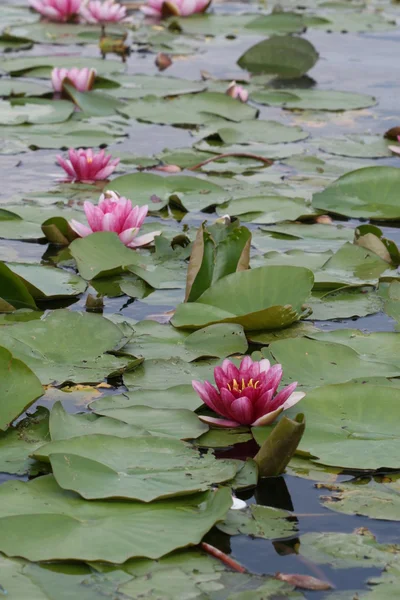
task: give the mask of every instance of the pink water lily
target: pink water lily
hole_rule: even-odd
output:
[[[62,90],[64,80],[68,79],[77,90],[81,92],[89,91],[93,86],[96,75],[96,70],[91,68],[90,69],[86,67],[81,69],[75,67],[70,69],[64,68],[53,68],[51,75],[51,79],[54,91],[57,92],[61,92]]]
[[[282,364],[276,364],[271,367],[269,360],[253,361],[251,357],[247,356],[242,359],[239,369],[229,360],[224,360],[222,364],[214,369],[214,377],[218,390],[207,381],[203,383],[196,381],[192,382],[193,388],[207,406],[224,418],[209,417],[201,415],[200,419],[207,423],[223,427],[237,427],[241,425],[247,425],[258,426],[270,424],[282,411],[291,407],[301,400],[305,394],[301,392],[294,392],[298,382],[292,383],[276,393],[282,378]]]
[[[66,22],[75,20],[77,17],[81,8],[82,0],[29,0],[30,6],[33,8],[43,16],[52,21]]]
[[[148,211],[148,206],[133,206],[131,200],[120,196],[113,191],[108,191],[101,195],[99,202],[97,206],[88,201],[84,201],[84,209],[89,226],[80,223],[75,220],[70,221],[71,228],[81,237],[85,237],[93,233],[101,231],[109,231],[117,233],[122,243],[128,247],[133,248],[150,244],[160,232],[156,231],[137,237],[137,235],[144,221]]]
[[[106,155],[104,150],[94,153],[92,149],[80,149],[76,150],[72,148],[68,150],[68,160],[59,155],[57,156],[57,160],[60,166],[64,169],[68,176],[69,181],[89,183],[106,180],[113,172],[119,163],[120,159],[112,159],[112,155]]]
[[[212,0],[148,0],[148,3],[140,7],[141,11],[148,16],[158,17],[175,15],[176,16],[188,16],[197,13],[201,13],[206,11],[211,1]]]
[[[80,13],[83,20],[91,24],[100,23],[106,23],[127,21],[128,19],[126,12],[126,7],[112,0],[89,0],[89,2],[81,8]]]
[[[400,155],[400,146],[389,146],[389,149],[395,154]],[[399,143],[400,141],[400,136],[397,137],[398,141]]]
[[[249,95],[248,91],[241,86],[237,85],[235,81],[232,81],[228,87],[225,93],[235,99],[237,99],[244,103],[248,102]]]

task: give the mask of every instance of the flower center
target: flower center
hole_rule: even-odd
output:
[[[233,391],[240,392],[244,390],[245,388],[250,387],[256,389],[260,382],[258,380],[254,382],[253,383],[253,379],[251,379],[246,383],[243,377],[240,384],[235,378],[231,383],[232,384],[227,384],[229,391]]]
[[[91,164],[93,162],[93,158],[89,157],[87,157],[87,163]]]

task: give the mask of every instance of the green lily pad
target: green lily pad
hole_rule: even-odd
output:
[[[300,319],[303,304],[309,296],[313,283],[312,273],[307,269],[296,267],[276,267],[272,266],[237,272],[227,276],[216,282],[195,301],[178,305],[171,322],[176,328],[191,329],[197,329],[213,323],[221,322],[241,324],[245,330],[278,329],[286,327]],[[232,298],[227,311],[226,297]]]
[[[287,520],[291,515],[287,511],[275,508],[263,506],[255,504],[251,504],[246,510],[230,510],[223,522],[217,524],[218,529],[230,535],[244,534],[265,539],[277,539],[293,537],[297,530],[296,524]]]
[[[113,81],[119,83],[120,87],[108,89],[107,93],[118,98],[129,99],[135,99],[150,96],[162,97],[180,96],[184,94],[190,94],[204,91],[207,87],[205,83],[201,81],[190,81],[179,78],[163,76],[159,74],[156,75],[136,74],[134,75],[119,75],[113,77]]]
[[[0,126],[0,139],[7,139],[11,136],[13,139],[25,144],[26,149],[31,148],[54,149],[83,148],[103,146],[117,141],[121,141],[125,131],[120,124],[110,120],[109,124],[103,117],[100,123],[98,118],[87,119],[83,121],[77,121],[72,118],[63,123],[32,125]]]
[[[329,341],[326,333],[321,332],[310,335],[318,340],[341,344],[351,348],[368,360],[375,361],[380,361],[400,367],[399,353],[400,351],[400,342],[399,337],[396,333],[390,332],[382,332],[378,331],[369,333],[365,333],[357,329],[339,329],[329,332]]]
[[[210,128],[205,137],[215,132],[225,144],[244,144],[257,143],[273,144],[294,142],[306,139],[309,134],[297,126],[288,126],[275,121],[259,120],[253,121],[245,121],[240,123],[222,124]],[[247,152],[247,147],[242,149]]]
[[[216,428],[205,433],[196,440],[196,444],[198,447],[211,448],[227,448],[235,445],[236,444],[244,443],[251,440],[252,436],[250,432],[246,431],[246,428],[227,429],[223,428],[218,429]],[[257,483],[257,478],[254,484],[255,486]]]
[[[152,435],[161,437],[174,438],[184,440],[197,438],[208,430],[207,426],[199,420],[197,415],[189,409],[176,409],[154,408],[139,405],[120,408],[116,407],[96,409],[96,413],[105,416],[144,428]]]
[[[366,516],[373,519],[378,519],[392,521],[400,521],[400,483],[398,477],[393,477],[388,476],[381,484],[376,481],[372,481],[367,484],[359,482],[340,483],[331,488],[333,492],[333,496],[323,496],[322,499],[324,506],[339,513],[354,515],[354,514]]]
[[[240,217],[241,221],[264,224],[271,224],[283,221],[293,221],[310,214],[314,213],[313,209],[309,206],[307,206],[303,198],[287,198],[280,196],[266,196],[258,196],[234,199],[227,203],[220,205],[217,209],[218,215],[228,214]]]
[[[137,390],[129,392],[123,392],[125,394],[108,396],[98,399],[91,403],[90,408],[95,411],[99,412],[102,410],[117,408],[127,408],[133,406],[147,406],[154,408],[187,409],[194,411],[202,405],[202,401],[193,389],[191,385],[185,384],[183,385],[177,385],[164,390],[155,389],[153,390]]]
[[[261,73],[274,74],[286,78],[293,78],[300,77],[312,68],[317,61],[319,56],[312,44],[303,38],[293,36],[273,36],[268,39],[260,42],[245,52],[238,60],[238,65],[242,68],[256,74]]]
[[[76,106],[83,112],[86,117],[100,117],[112,115],[115,115],[118,111],[123,109],[124,105],[121,101],[107,94],[96,91],[79,92],[73,85],[71,85],[64,83],[63,88],[68,94]]]
[[[47,444],[35,451],[35,457],[43,461],[50,461],[56,480],[62,488],[75,491],[86,499],[117,498],[125,498],[149,502],[160,499],[185,495],[207,490],[211,485],[231,480],[237,472],[237,464],[233,461],[216,460],[211,453],[200,457],[199,453],[179,440],[146,436],[124,438],[98,434],[73,438]]]
[[[298,449],[313,456],[315,461],[322,464],[350,469],[365,470],[374,470],[382,468],[398,469],[400,464],[399,435],[396,426],[397,420],[396,416],[400,408],[400,389],[391,387],[366,384],[347,383],[320,387],[307,394],[302,403],[302,409],[307,416],[307,428]],[[343,345],[339,351],[344,351]]]
[[[37,308],[33,297],[22,280],[9,269],[5,264],[0,262],[0,281],[1,285],[0,300],[0,308],[1,312],[11,312],[16,309],[35,309]]]
[[[49,413],[47,409],[43,407],[39,407],[35,413],[18,422],[15,428],[10,428],[5,432],[0,434],[0,471],[4,473],[10,473],[18,475],[23,475],[34,469],[35,461],[29,457],[40,446],[49,441],[50,437],[49,430]]]
[[[137,502],[115,502],[93,501],[89,503],[78,496],[62,490],[51,475],[33,480],[29,483],[10,481],[0,487],[0,494],[2,509],[0,515],[0,527],[1,535],[0,550],[9,556],[21,556],[33,561],[62,560],[71,559],[89,561],[103,560],[107,562],[120,563],[134,557],[158,558],[177,548],[197,544],[215,523],[224,517],[231,504],[231,492],[226,488],[186,497],[182,500],[173,499],[148,504]],[[40,537],[46,534],[46,544],[40,543]],[[108,541],[99,545],[98,539]]]
[[[57,268],[40,265],[17,263],[7,263],[8,268],[16,275],[21,278],[27,289],[35,299],[40,299],[59,298],[79,295],[85,291],[87,286],[86,282],[78,276]]]
[[[325,252],[329,250],[336,251],[347,241],[352,241],[354,236],[354,230],[340,225],[335,225],[295,223],[286,223],[278,226],[260,227],[260,230],[253,233],[252,243],[258,249],[262,251],[273,250],[289,251],[296,250]]]
[[[201,125],[213,121],[217,117],[236,122],[254,119],[258,111],[245,103],[241,103],[225,94],[216,92],[202,92],[198,94],[184,96],[169,100],[150,97],[134,101],[121,108],[120,112],[125,115],[143,121],[152,123],[176,125]]]
[[[133,371],[124,373],[124,384],[131,390],[141,388],[144,390],[164,390],[172,388],[178,385],[191,385],[193,379],[208,379],[212,376],[213,368],[219,364],[220,360],[205,360],[189,363],[178,358],[166,360],[160,359],[154,359],[146,360]]]
[[[207,327],[191,334],[179,331],[169,325],[162,325],[153,321],[145,320],[134,326],[134,337],[122,350],[132,355],[149,359],[159,359],[180,358],[185,361],[190,362],[201,357],[213,357],[224,358],[235,353],[244,354],[248,346],[243,329],[240,325],[218,324]]]
[[[351,135],[341,138],[333,138],[321,141],[319,145],[320,149],[331,154],[349,157],[362,158],[383,158],[393,156],[389,146],[396,146],[392,141],[383,139],[381,136],[365,135]],[[397,147],[400,149],[400,145]]]
[[[322,90],[289,88],[285,89],[262,91],[258,91],[251,94],[251,98],[258,103],[275,106],[280,106],[285,109],[290,110],[317,110],[336,111],[353,110],[365,108],[372,106],[376,104],[376,99],[371,96],[349,92],[329,90]]]
[[[302,387],[311,388],[327,384],[342,383],[361,377],[385,376],[387,377],[399,375],[399,366],[389,363],[382,357],[373,358],[363,355],[352,348],[346,345],[332,341],[323,341],[304,338],[294,338],[273,342],[267,350],[261,352],[271,354],[277,362],[283,364],[284,378],[285,382],[298,381]],[[314,335],[318,337],[318,333]]]
[[[99,24],[95,25],[86,24],[50,22],[46,20],[41,20],[40,22],[12,27],[9,30],[10,34],[39,43],[59,45],[80,44],[97,42],[100,37],[101,33],[101,27]],[[122,35],[124,31],[124,27],[118,27],[118,24],[113,24],[109,23],[107,29],[107,35]]]
[[[392,544],[379,544],[368,530],[366,531],[357,533],[308,533],[301,536],[301,543],[300,550],[301,554],[310,560],[319,564],[328,564],[335,568],[345,569],[354,568],[383,568],[388,564],[398,559],[400,548]]]
[[[39,397],[43,394],[43,389],[39,380],[31,369],[15,355],[6,348],[1,346],[0,351],[0,429],[3,431]],[[2,330],[7,329],[3,327]]]
[[[71,414],[66,411],[60,401],[56,401],[51,410],[49,422],[49,431],[52,442],[56,441],[69,439],[77,437],[97,434],[121,437],[134,437],[150,434],[143,428],[133,424],[129,424],[107,417],[103,417],[90,413]]]
[[[314,320],[324,320],[362,317],[380,312],[383,308],[383,300],[376,291],[370,288],[345,288],[326,293],[314,293],[308,304],[312,309],[312,313],[308,319]]]
[[[1,78],[0,83],[0,96],[3,97],[23,95],[26,96],[39,96],[50,93],[51,91],[50,87],[28,80],[20,80],[13,78]]]
[[[134,203],[140,205],[148,205],[150,211],[158,212],[166,206],[172,199],[182,205],[187,207],[187,200],[199,210],[216,203],[215,196],[225,200],[228,195],[222,187],[208,180],[196,177],[184,176],[173,176],[165,177],[148,173],[135,173],[118,177],[108,185],[108,189],[126,197],[131,198]]]
[[[398,191],[400,183],[400,172],[398,168],[392,167],[368,167],[350,172],[342,176],[321,192],[314,194],[313,199],[313,205],[319,209],[353,218],[370,218],[380,220],[400,220],[400,209],[398,205]]]
[[[74,105],[68,101],[60,100],[56,101],[34,98],[36,99],[13,99],[12,102],[4,100],[0,100],[0,125],[44,124],[49,124],[60,123],[68,120],[74,110]]]
[[[2,60],[2,70],[13,75],[24,75],[29,74],[29,76],[45,78],[50,78],[53,67],[63,68],[84,68],[84,67],[96,69],[97,74],[101,75],[122,72],[126,69],[121,61],[109,59],[105,61],[99,58],[58,55],[50,55],[16,57]]]
[[[0,328],[0,344],[8,349],[17,358],[24,361],[43,383],[71,381],[80,382],[99,382],[111,374],[119,374],[136,362],[131,358],[118,357],[104,353],[112,350],[121,342],[123,335],[120,329],[108,320],[95,314],[73,312],[66,310],[58,310],[47,314],[40,320],[17,323],[10,327]],[[79,331],[79,339],[76,338]]]

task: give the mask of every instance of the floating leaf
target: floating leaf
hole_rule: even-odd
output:
[[[121,351],[140,357],[148,359],[157,359],[180,358],[185,361],[190,362],[201,357],[215,357],[224,358],[235,353],[245,353],[247,349],[247,342],[242,327],[238,325],[220,324],[211,325],[189,335],[185,332],[178,331],[170,325],[163,325],[153,321],[145,320],[134,326],[134,337]]]
[[[121,342],[123,335],[120,329],[110,321],[96,314],[72,312],[67,310],[59,310],[48,313],[40,320],[17,323],[10,327],[0,328],[0,344],[7,348],[17,358],[24,361],[43,383],[71,381],[80,382],[99,382],[109,375],[122,373],[128,365],[132,365],[135,361],[131,358],[120,358],[104,352],[114,349]]]
[[[35,467],[35,461],[29,457],[40,446],[49,441],[50,437],[49,432],[49,411],[45,408],[39,407],[35,413],[18,422],[15,428],[10,428],[5,432],[0,434],[0,471],[4,473],[10,473],[18,475],[23,475],[27,473]]]
[[[214,284],[199,297],[197,301],[178,305],[177,309],[171,321],[176,328],[196,329],[212,323],[223,322],[237,323],[242,325],[245,330],[276,329],[283,328],[300,319],[303,304],[308,297],[313,283],[312,273],[307,269],[296,267],[260,267],[260,268],[234,273],[225,277]],[[226,304],[227,296],[231,299],[228,312]]]
[[[0,430],[4,430],[39,397],[43,394],[43,390],[39,380],[29,367],[25,363],[20,360],[5,347],[0,347]]]
[[[368,167],[350,172],[342,176],[321,192],[314,194],[313,199],[313,205],[319,209],[353,218],[367,218],[386,220],[400,220],[400,211],[398,203],[398,191],[400,183],[400,169],[393,167]]]
[[[159,499],[184,495],[207,490],[211,485],[231,480],[236,474],[237,466],[234,461],[217,460],[210,454],[200,456],[198,452],[177,439],[159,438],[150,436],[130,437],[119,437],[97,434],[48,443],[35,451],[35,457],[42,461],[49,460],[57,481],[62,488],[75,491],[86,499],[117,498],[126,498],[149,502]]]
[[[122,114],[142,121],[154,123],[176,125],[201,125],[213,121],[217,117],[236,122],[254,119],[258,111],[245,103],[241,103],[225,94],[214,92],[202,92],[194,95],[187,95],[169,100],[148,97],[142,100],[133,101],[119,110]]]
[[[376,100],[374,97],[350,92],[329,90],[301,89],[294,88],[284,89],[281,88],[277,90],[258,91],[251,94],[251,98],[258,103],[275,106],[280,106],[285,109],[290,110],[315,110],[338,111],[362,109],[376,104]],[[330,143],[335,144],[335,140]]]
[[[231,492],[226,488],[190,496],[181,500],[174,499],[147,504],[136,502],[115,502],[93,501],[89,503],[78,496],[62,490],[51,475],[35,479],[29,483],[10,481],[0,487],[1,506],[0,517],[0,550],[9,556],[22,556],[33,561],[66,560],[102,561],[121,563],[132,557],[158,558],[177,548],[198,543],[213,525],[224,517],[231,504]],[[45,533],[46,544],[39,542]],[[106,544],[98,544],[99,539],[107,540]]]
[[[288,520],[291,514],[284,510],[255,504],[251,504],[245,511],[239,510],[230,510],[225,520],[221,523],[217,524],[218,529],[230,535],[246,534],[256,537],[267,539],[278,539],[288,537],[292,537],[296,531],[296,524]]]
[[[303,38],[288,36],[273,36],[268,39],[260,42],[248,50],[239,58],[238,63],[241,68],[246,69],[252,73],[263,73],[279,75],[280,77],[291,78],[300,77],[312,68],[317,61],[319,56],[312,44]]]
[[[327,486],[329,490],[334,493],[330,496],[323,496],[322,501],[326,507],[337,512],[352,515],[359,515],[366,516],[372,519],[378,519],[392,521],[400,521],[400,483],[398,477],[385,476],[382,482],[373,481],[369,482],[359,482],[339,483],[333,486]],[[317,487],[324,489],[323,484]]]

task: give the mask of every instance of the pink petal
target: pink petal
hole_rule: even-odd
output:
[[[203,384],[199,381],[193,380],[192,382],[192,386],[194,390],[199,396],[204,403],[215,412],[219,414],[218,405],[220,400],[218,394],[208,381]],[[207,382],[210,386],[205,386]],[[209,389],[212,388],[213,392]]]
[[[85,237],[93,233],[93,232],[90,228],[85,225],[80,223],[75,220],[71,220],[69,223],[70,227],[81,237]]]
[[[230,412],[239,423],[245,425],[251,424],[253,420],[253,405],[250,399],[245,396],[235,399],[232,403],[230,407]]]
[[[158,235],[161,235],[162,231],[156,231],[136,237],[134,239],[129,245],[129,247],[134,248],[138,247],[145,246],[153,242],[155,237]]]
[[[270,424],[281,414],[283,410],[283,406],[282,406],[271,412],[266,414],[254,421],[251,425],[255,427],[258,426],[264,426]]]
[[[282,406],[284,410],[286,410],[290,408],[296,404],[305,396],[305,392],[293,392],[289,397],[284,403]]]
[[[288,399],[297,386],[297,382],[293,382],[293,383],[287,386],[280,391],[273,399],[271,403],[270,410],[274,410],[279,407],[284,405],[284,404]]]
[[[224,372],[228,378],[229,380],[238,379],[239,377],[239,370],[234,364],[234,363],[227,359],[225,359],[222,363],[221,367]]]
[[[204,416],[205,415],[198,415],[199,419],[204,422],[208,424],[214,425],[218,427],[233,428],[239,427],[241,423],[235,422],[237,421],[216,418]]]

